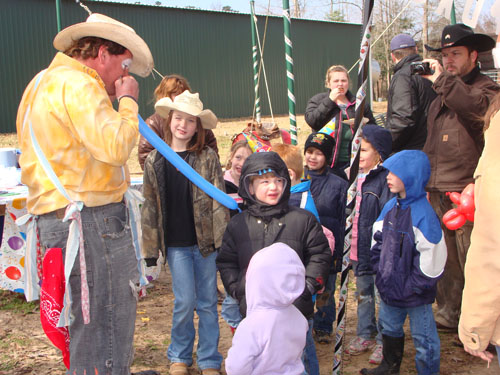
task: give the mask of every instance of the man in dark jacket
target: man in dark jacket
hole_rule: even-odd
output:
[[[428,155],[431,165],[431,177],[427,186],[431,203],[440,218],[453,206],[445,192],[461,192],[468,183],[474,182],[473,175],[484,145],[482,117],[485,113],[491,100],[500,89],[498,85],[480,72],[477,62],[478,53],[490,50],[495,46],[495,41],[486,35],[474,33],[472,29],[463,24],[447,25],[443,30],[440,48],[425,47],[434,51],[441,51],[443,66],[436,60],[428,59],[434,74],[424,77],[433,82],[433,88],[438,95],[429,108],[428,119],[428,136],[423,150]],[[450,231],[443,226],[448,252],[448,257],[443,278],[438,282],[437,295],[438,309],[435,316],[438,327],[456,329],[459,319],[462,293],[464,282],[464,267],[473,224],[468,222],[456,231]]]
[[[406,34],[399,34],[392,39],[390,44],[392,61],[395,63],[393,76],[390,84],[388,98],[387,117],[385,127],[392,132],[393,144],[393,153],[406,149],[423,149],[427,134],[427,115],[428,109],[436,94],[432,88],[432,83],[418,75],[412,75],[410,69],[411,63],[423,60],[418,54],[416,44],[412,37]]]

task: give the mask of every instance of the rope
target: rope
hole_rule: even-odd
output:
[[[399,13],[393,20],[377,38],[371,45],[373,47],[386,32],[408,7],[411,3],[412,5],[412,1],[410,0],[403,8]],[[358,59],[348,71],[349,74],[353,68],[354,68],[360,61],[359,57]]]
[[[80,2],[80,0],[76,0],[74,1],[87,11],[90,16],[92,13],[92,12],[87,6]]]
[[[260,84],[260,75],[261,67],[264,76],[264,80],[269,103],[269,106],[272,120],[273,124],[275,122],[273,112],[270,96],[267,78],[264,61],[263,56],[264,49],[263,48],[264,44],[261,46],[260,38],[256,21],[256,15],[254,21],[255,23],[256,33],[259,50],[259,52],[261,57],[259,71],[259,75],[258,79]],[[267,32],[267,25],[268,23],[269,11],[266,17],[266,21],[264,33],[264,38],[263,42],[265,43],[266,36]],[[270,0],[269,0],[269,4],[268,7],[270,7]]]

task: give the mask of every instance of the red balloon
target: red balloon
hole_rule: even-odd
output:
[[[464,215],[460,215],[455,218],[449,221],[445,222],[445,225],[448,229],[453,230],[459,229],[459,228],[465,224],[466,220],[465,216]]]
[[[458,207],[459,211],[465,215],[469,214],[473,214],[475,209],[474,199],[472,195],[462,194],[460,198],[460,203]]]
[[[472,197],[474,197],[474,183],[471,183],[467,185],[462,192],[462,195],[468,195]]]
[[[474,212],[470,213],[465,214],[466,219],[471,222],[474,222]]]
[[[454,219],[461,214],[457,208],[453,208],[446,212],[443,216],[443,223]]]
[[[455,208],[450,210],[443,215],[443,222],[447,228],[451,230],[455,230],[459,228],[465,223],[466,219],[464,215],[457,209],[456,210]]]
[[[21,278],[21,274],[20,270],[17,267],[11,266],[4,270],[7,277],[13,280],[17,280]]]
[[[455,204],[457,205],[460,204],[460,200],[461,194],[457,192],[447,192],[446,195],[449,196],[450,200]]]

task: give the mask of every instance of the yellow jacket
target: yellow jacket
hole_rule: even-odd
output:
[[[500,111],[492,119],[489,127],[485,133],[485,146],[474,174],[475,182],[475,222],[471,237],[471,244],[468,251],[465,267],[465,286],[463,292],[461,316],[459,324],[459,336],[464,345],[474,350],[484,351],[490,342],[496,345],[500,345],[500,209]]]
[[[37,88],[35,86],[36,77],[30,82],[23,95],[18,111],[16,124],[19,144],[22,152],[20,159],[22,171],[21,181],[30,188],[27,203],[28,211],[33,214],[44,214],[66,206],[68,202],[53,185],[40,163],[34,151],[30,135],[29,125],[31,121],[36,138],[46,157],[64,187],[74,201],[83,201],[87,207],[98,206],[121,201],[131,181],[126,163],[138,137],[138,104],[133,100],[126,97],[120,100],[118,112],[114,110],[103,83],[96,71],[59,52],[44,73]],[[31,106],[24,123],[24,116]]]

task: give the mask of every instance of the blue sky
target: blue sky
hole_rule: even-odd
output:
[[[224,6],[228,5],[233,9],[245,13],[250,13],[250,0],[114,0],[112,1],[134,3],[138,1],[144,4],[154,5],[156,1],[160,1],[165,6],[181,7],[194,6],[202,9],[213,10],[219,10]],[[330,9],[331,0],[306,0],[307,7],[305,17],[313,19],[324,19],[324,16]],[[255,0],[255,8],[257,14],[267,14],[268,7],[270,4],[270,14],[281,15],[282,9],[282,0]],[[481,15],[489,15],[492,6],[495,0],[485,0],[482,10]],[[351,19],[354,23],[358,12],[361,20],[361,13],[358,8],[351,6],[350,11],[355,16]],[[363,0],[349,0],[349,2],[361,4]],[[457,22],[461,22],[461,14],[457,14]],[[294,0],[289,0],[291,8]],[[334,0],[335,4],[340,0]]]

